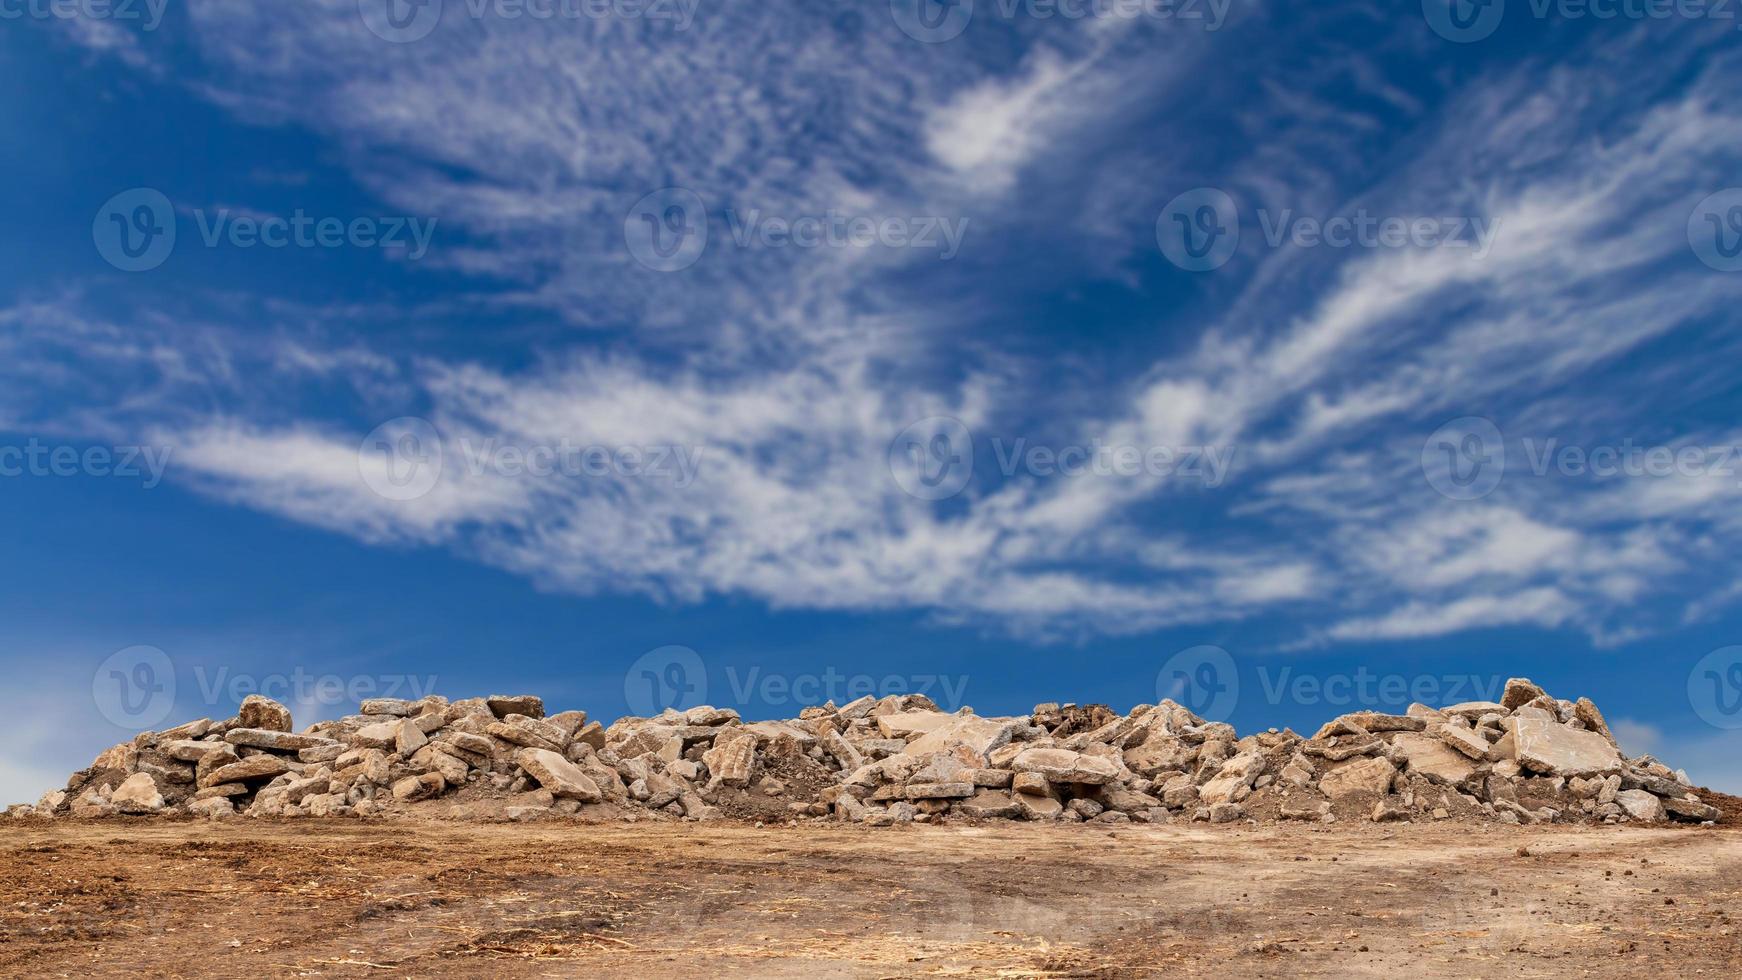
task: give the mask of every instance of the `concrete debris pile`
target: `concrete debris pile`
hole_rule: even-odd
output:
[[[922,695],[901,695],[805,708],[797,719],[745,723],[734,710],[699,707],[602,725],[576,710],[549,715],[537,696],[364,701],[359,714],[293,731],[289,709],[254,695],[227,721],[204,719],[117,745],[34,806],[11,808],[12,816],[67,817],[162,814],[208,817],[386,816],[420,813],[463,819],[535,819],[574,815],[851,821],[873,826],[952,820],[1143,822],[1490,820],[1513,824],[1548,822],[1713,822],[1722,812],[1694,794],[1686,777],[1649,757],[1626,758],[1594,703],[1554,699],[1528,680],[1509,680],[1501,701],[1411,707],[1402,716],[1362,710],[1333,719],[1308,738],[1275,729],[1241,738],[1229,724],[1207,721],[1169,700],[1119,715],[1103,706],[1043,704],[1024,717],[980,717],[969,709],[947,714]]]

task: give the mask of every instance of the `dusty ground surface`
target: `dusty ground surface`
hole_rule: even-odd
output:
[[[496,825],[309,821],[32,823],[0,827],[0,976],[360,976],[817,977],[1472,976],[1481,977],[1742,976],[1742,832],[1732,829],[1509,828],[1462,825],[1280,827],[917,826],[887,830],[827,825],[757,828],[739,824]]]

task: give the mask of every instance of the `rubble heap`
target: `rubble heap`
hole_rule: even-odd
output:
[[[293,732],[290,710],[270,699],[251,695],[230,720],[203,719],[115,746],[34,806],[14,807],[13,816],[76,817],[166,813],[209,817],[380,816],[424,812],[464,819],[528,819],[569,814],[761,819],[836,819],[875,826],[954,819],[1120,822],[1469,819],[1508,822],[1715,822],[1721,811],[1692,793],[1687,777],[1646,756],[1626,758],[1593,702],[1557,700],[1526,679],[1512,679],[1501,701],[1411,707],[1402,716],[1361,710],[1333,719],[1308,738],[1275,729],[1241,738],[1229,724],[1207,721],[1169,700],[1119,715],[1103,706],[1043,704],[1024,717],[980,717],[969,709],[947,714],[922,695],[901,695],[805,708],[797,719],[745,723],[734,710],[703,707],[619,720],[607,728],[578,710],[549,715],[537,696],[364,701],[358,714]]]

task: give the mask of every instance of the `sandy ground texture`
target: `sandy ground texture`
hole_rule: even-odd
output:
[[[36,822],[0,828],[0,976],[141,976],[844,977],[1528,977],[1742,976],[1742,830],[1466,826],[955,826],[895,828],[664,823],[497,825],[294,820],[290,822]]]

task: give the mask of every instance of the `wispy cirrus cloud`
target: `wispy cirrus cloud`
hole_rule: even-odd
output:
[[[1598,442],[1641,424],[1624,399],[1663,391],[1607,375],[1617,361],[1700,323],[1730,322],[1738,286],[1687,255],[1686,213],[1742,159],[1742,123],[1724,98],[1737,59],[1687,39],[1656,51],[1660,62],[1622,80],[1608,66],[1646,42],[1625,34],[1552,64],[1521,63],[1428,91],[1379,50],[1227,98],[1231,72],[1200,83],[1251,139],[1232,146],[1193,146],[1201,121],[1165,117],[1201,91],[1192,73],[1146,61],[1136,27],[1014,31],[1012,47],[945,59],[892,29],[826,33],[821,12],[725,8],[681,38],[656,25],[455,20],[418,45],[384,46],[341,0],[281,9],[213,0],[188,10],[209,75],[193,87],[243,120],[304,125],[328,140],[356,181],[386,203],[437,212],[467,235],[443,267],[477,296],[612,333],[610,342],[541,331],[535,356],[509,362],[359,339],[336,316],[322,329],[273,331],[107,320],[67,294],[0,314],[15,352],[10,416],[40,423],[31,395],[81,404],[53,379],[57,328],[129,387],[126,403],[71,409],[79,424],[139,428],[178,446],[179,479],[218,498],[373,542],[441,547],[573,593],[632,591],[675,601],[742,595],[776,608],[921,610],[938,619],[1050,637],[1129,633],[1288,611],[1308,642],[1417,638],[1501,625],[1580,630],[1603,642],[1659,627],[1669,589],[1715,595],[1735,564],[1716,560],[1742,529],[1715,516],[1734,490],[1691,481],[1602,485],[1516,475],[1482,501],[1452,501],[1434,490],[1419,461],[1424,439],[1451,416],[1492,415],[1513,440],[1539,432]],[[680,276],[640,268],[623,244],[622,217],[641,194],[669,184],[691,188],[709,205],[800,215],[836,205],[865,213],[983,215],[978,270],[1020,264],[1055,243],[1049,224],[1098,246],[1057,260],[1127,285],[1155,272],[1154,215],[1176,188],[1130,177],[1164,153],[1107,139],[1106,127],[1152,118],[1160,146],[1193,158],[1179,173],[1215,172],[1248,207],[1480,219],[1496,229],[1491,251],[1270,246],[1250,224],[1235,267],[1145,297],[1138,315],[1174,340],[1055,400],[1048,369],[1078,352],[1069,322],[1029,350],[976,332],[1009,283],[996,273],[972,282],[899,250],[783,250],[722,243]],[[915,420],[947,414],[975,433],[1065,444],[1236,449],[1228,480],[1210,489],[1165,473],[1069,478],[981,470],[960,495],[938,504],[903,493],[887,459],[892,440]],[[465,447],[685,447],[700,458],[696,481],[521,475],[467,466]],[[426,418],[441,435],[445,466],[427,494],[393,501],[372,487],[364,433],[401,414]],[[315,375],[345,391],[345,409],[316,416],[279,397]],[[1210,48],[1275,57],[1293,42],[1256,21]],[[1713,367],[1689,349],[1665,353],[1665,369],[1710,385]],[[1046,169],[1060,160],[1094,160],[1080,190]],[[1664,440],[1731,439],[1691,418]],[[467,330],[464,309],[435,312],[444,330]],[[1365,96],[1359,109],[1338,103],[1351,83]]]

